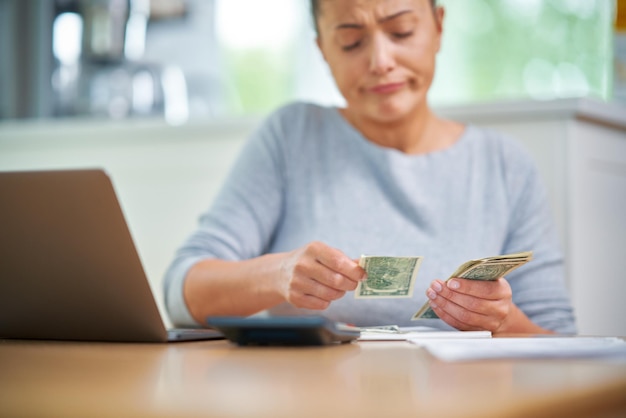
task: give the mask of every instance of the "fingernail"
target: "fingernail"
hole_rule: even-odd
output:
[[[451,280],[447,282],[447,286],[452,289],[459,289],[460,285],[460,283],[456,280]]]
[[[429,288],[426,293],[427,293],[428,298],[433,299],[434,299],[438,296],[437,295],[433,290]]]
[[[432,287],[435,291],[440,292],[444,289],[443,288],[439,282],[433,282]]]
[[[433,308],[437,308],[438,306],[435,302],[431,301],[430,300],[429,305]]]
[[[367,273],[364,273],[361,278],[360,280],[363,281],[365,281],[368,277]]]

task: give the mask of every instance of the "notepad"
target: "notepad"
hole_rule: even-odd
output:
[[[626,342],[620,338],[610,337],[535,337],[533,338],[505,338],[479,339],[458,339],[454,341],[417,339],[413,339],[409,341],[427,349],[434,356],[445,361],[464,361],[509,358],[577,358],[608,357],[626,360]]]

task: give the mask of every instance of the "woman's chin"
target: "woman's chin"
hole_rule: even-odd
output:
[[[388,100],[377,103],[373,106],[369,106],[368,112],[371,118],[383,123],[390,123],[401,120],[415,112],[416,107],[411,103],[407,103],[406,101],[394,100]]]

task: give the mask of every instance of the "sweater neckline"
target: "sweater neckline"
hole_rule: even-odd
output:
[[[442,149],[433,151],[426,153],[414,154],[406,153],[397,149],[377,144],[368,139],[343,117],[338,107],[331,107],[329,110],[339,127],[350,135],[348,136],[357,142],[365,149],[371,152],[377,153],[410,160],[428,159],[441,156],[446,157],[456,154],[460,149],[464,148],[474,127],[470,124],[464,124],[464,128],[463,132],[456,142],[449,147]]]

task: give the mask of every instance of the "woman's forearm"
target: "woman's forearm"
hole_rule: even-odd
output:
[[[286,302],[297,308],[320,310],[326,309],[332,302],[344,296],[346,292],[354,290],[360,281],[366,279],[366,274],[356,260],[352,260],[344,253],[321,242],[312,242],[291,252],[264,255],[256,258],[243,261],[226,261],[214,259],[199,262],[190,269],[184,283],[184,298],[190,313],[197,322],[204,323],[207,316],[219,316],[228,315],[247,316]]]
[[[253,314],[276,305],[284,301],[280,291],[280,272],[284,254],[269,254],[256,258],[243,261],[227,261],[216,259],[209,259],[198,262],[190,269],[184,282],[184,298],[191,315],[200,323],[204,323],[207,317],[228,315],[245,316]]]

